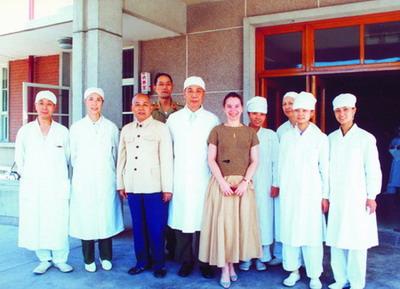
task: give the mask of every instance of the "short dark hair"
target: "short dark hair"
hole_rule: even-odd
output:
[[[173,83],[173,79],[172,78],[168,73],[160,72],[161,73],[157,73],[155,76],[154,80],[153,85],[156,85],[158,80],[161,76],[165,76],[169,78],[171,82],[172,83]]]
[[[235,92],[230,92],[224,97],[223,101],[223,105],[224,107],[228,98],[237,98],[239,99],[242,106],[243,106],[243,100],[242,96]]]

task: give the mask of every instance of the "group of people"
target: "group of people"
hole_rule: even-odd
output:
[[[104,271],[112,268],[112,237],[123,230],[121,199],[127,199],[131,214],[136,264],[127,272],[134,276],[152,268],[154,277],[163,278],[166,274],[166,255],[181,263],[178,276],[185,277],[191,274],[197,263],[203,278],[214,278],[214,266],[221,269],[220,285],[226,289],[239,279],[234,263],[243,271],[249,270],[254,259],[256,270],[266,270],[266,264],[275,265],[282,263],[289,276],[282,281],[285,286],[294,286],[300,278],[299,268],[304,265],[312,289],[323,288],[319,278],[323,270],[323,241],[331,248],[331,265],[335,280],[328,288],[337,289],[349,286],[353,289],[362,289],[365,285],[367,249],[378,244],[375,197],[380,191],[382,178],[375,138],[355,124],[356,96],[347,93],[338,95],[333,101],[333,110],[340,127],[327,137],[311,120],[315,110],[316,98],[309,92],[288,92],[283,96],[282,107],[288,120],[275,132],[264,127],[268,111],[267,98],[254,96],[245,105],[240,94],[232,92],[225,96],[222,104],[226,119],[223,123],[212,113],[203,107],[207,87],[201,77],[191,76],[183,84],[184,106],[172,101],[173,81],[170,75],[161,72],[155,76],[154,89],[159,101],[153,105],[148,95],[139,93],[132,98],[134,121],[123,127],[119,138],[117,127],[100,113],[106,98],[101,88],[88,88],[84,94],[87,116],[67,129],[51,119],[58,99],[51,91],[41,91],[36,95],[35,104],[38,118],[19,129],[16,142],[16,160],[21,176],[19,246],[34,250],[41,263],[32,272],[42,275],[53,265],[64,273],[74,270],[68,263],[68,235],[81,239],[85,270],[96,272],[95,243],[98,239],[100,263]],[[250,121],[248,125],[241,123],[245,107]],[[68,163],[72,166],[71,183],[68,172]]]

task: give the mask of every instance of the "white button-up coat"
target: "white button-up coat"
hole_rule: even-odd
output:
[[[116,167],[118,143],[118,129],[115,124],[102,116],[95,124],[87,116],[72,125],[70,131],[71,162],[73,167],[72,184],[72,190],[70,208],[70,236],[85,240],[104,239],[115,235],[123,230],[123,224],[120,198],[116,190]]]
[[[218,118],[212,113],[201,108],[195,112],[192,112],[186,107],[171,115],[166,122],[170,130],[173,141],[174,155],[174,170],[173,197],[169,207],[169,213],[168,224],[171,228],[180,230],[186,233],[192,233],[201,230],[202,215],[204,204],[204,199],[210,177],[210,172],[207,160],[208,146],[207,142],[210,132],[219,122]]]
[[[374,199],[379,192],[380,194],[382,177],[375,137],[361,128],[354,124],[344,137],[340,128],[329,135],[330,149],[330,207],[329,212],[327,238],[326,242],[328,246],[346,249],[362,250],[378,245],[378,239],[376,218],[376,214],[369,214],[366,208],[366,204],[367,198]]]
[[[329,146],[327,136],[321,132],[319,128],[312,123],[306,129],[302,134],[297,127],[286,132],[282,137],[279,150],[279,172],[280,194],[281,239],[282,243],[295,247],[306,246],[319,246],[324,241],[326,226],[325,219],[321,207],[322,198],[328,198],[329,194],[329,183],[328,179],[329,163]]]
[[[38,121],[36,120],[25,125],[18,131],[15,150],[15,158],[21,178],[19,192],[19,235],[18,246],[33,250],[43,249],[56,250],[64,250],[68,248],[68,229],[70,186],[68,175],[69,147],[68,132],[67,128],[58,123],[53,121],[47,135],[43,137]]]

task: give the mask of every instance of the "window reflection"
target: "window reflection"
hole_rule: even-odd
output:
[[[360,64],[360,54],[359,31],[359,26],[351,26],[349,27],[345,27],[315,30],[315,67]]]
[[[400,22],[398,21],[396,22],[390,22],[373,24],[369,24],[365,25],[365,63],[395,62],[400,61]]]
[[[295,68],[302,68],[302,32],[293,32],[289,33],[272,35],[265,36],[265,48],[264,65],[265,69],[272,69]]]

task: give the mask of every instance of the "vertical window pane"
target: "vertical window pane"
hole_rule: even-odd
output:
[[[134,49],[126,49],[124,50],[123,51],[123,61],[122,65],[123,71],[122,70],[123,78],[134,78]]]
[[[67,90],[60,90],[59,93],[58,100],[59,112],[65,114],[69,114],[69,91]]]
[[[265,36],[265,42],[264,69],[301,68],[302,66],[302,32],[292,32],[283,34],[269,35]]]
[[[0,141],[7,141],[8,131],[8,119],[7,115],[1,115],[0,118],[0,130],[1,128],[0,135]]]
[[[2,99],[1,104],[2,102],[1,111],[3,112],[7,112],[8,110],[8,103],[7,90],[2,90]]]
[[[398,21],[396,22],[390,22],[374,24],[369,24],[365,25],[365,63],[395,62],[400,60],[400,22]]]
[[[7,78],[8,78],[7,68],[2,68],[2,88],[4,89],[8,87]]]
[[[122,96],[123,98],[122,103],[123,107],[122,111],[125,112],[129,112],[131,111],[131,107],[132,99],[134,91],[134,87],[133,85],[129,85],[127,86],[123,86],[122,89]]]
[[[359,31],[359,26],[352,26],[348,27],[315,30],[315,66],[330,66],[347,65],[360,64],[360,54]]]

